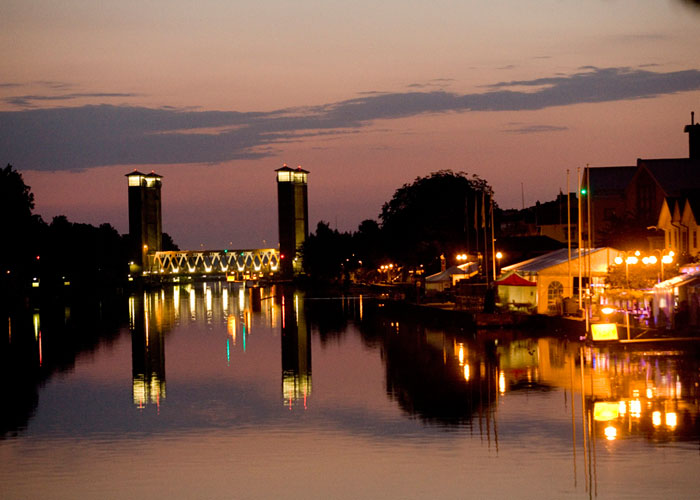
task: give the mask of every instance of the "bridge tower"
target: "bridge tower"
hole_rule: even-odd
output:
[[[131,258],[139,272],[149,269],[149,254],[162,249],[161,185],[162,176],[155,173],[144,174],[135,170],[127,175],[128,183],[129,220],[129,229]]]
[[[308,213],[307,182],[309,172],[299,167],[292,169],[285,164],[275,171],[277,175],[278,207],[278,218],[281,272],[284,277],[290,277],[302,271],[302,261],[298,251],[308,235]]]

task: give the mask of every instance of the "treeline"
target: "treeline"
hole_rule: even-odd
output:
[[[65,216],[55,216],[49,224],[33,211],[35,206],[33,193],[23,180],[22,175],[8,164],[0,173],[0,208],[2,215],[0,230],[3,242],[0,246],[0,291],[4,298],[22,295],[31,289],[38,289],[42,293],[55,293],[68,288],[72,290],[119,287],[127,281],[129,253],[128,235],[122,235],[108,223],[95,226],[88,224],[70,222]],[[169,236],[163,235],[169,248],[174,246]]]
[[[441,170],[426,177],[420,177],[396,190],[391,200],[383,205],[378,221],[364,220],[355,232],[341,232],[331,229],[327,222],[319,222],[315,232],[307,238],[302,248],[302,253],[305,271],[312,279],[331,281],[349,278],[352,272],[357,279],[371,281],[382,280],[380,266],[390,264],[404,271],[420,269],[427,273],[440,271],[440,255],[452,258],[456,253],[490,251],[483,242],[490,239],[492,215],[497,208],[493,203],[493,192],[487,182],[477,176],[449,170]]]

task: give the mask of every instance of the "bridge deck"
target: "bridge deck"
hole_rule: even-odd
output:
[[[159,251],[149,255],[149,269],[145,270],[144,275],[173,276],[226,276],[235,279],[273,277],[278,274],[280,267],[280,255],[278,249],[249,249],[245,250],[214,250],[192,251]]]

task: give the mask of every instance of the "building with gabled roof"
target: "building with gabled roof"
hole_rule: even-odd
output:
[[[569,261],[568,249],[562,249],[502,268],[502,277],[494,283],[499,286],[499,302],[504,305],[511,304],[513,299],[528,296],[529,290],[517,290],[518,286],[532,287],[533,282],[536,286],[536,292],[530,304],[539,314],[560,314],[563,309],[563,298],[568,297],[577,297],[579,292],[579,269],[582,277],[580,281],[585,289],[590,284],[594,289],[603,287],[609,267],[613,265],[615,257],[622,253],[614,248],[604,247],[602,248],[582,249],[580,255],[577,249],[571,250],[571,260]],[[513,273],[523,281],[518,284],[516,278],[512,278]],[[508,288],[501,288],[502,283]]]
[[[691,124],[686,126],[684,131],[689,134],[689,158],[651,159],[638,159],[635,167],[586,167],[581,184],[587,191],[583,212],[585,220],[590,205],[591,220],[583,224],[585,233],[590,229],[594,246],[609,244],[638,249],[643,246],[657,249],[663,245],[664,241],[659,232],[660,227],[658,223],[662,207],[667,198],[687,198],[700,191],[700,124],[694,123],[694,114],[691,114]]]
[[[664,201],[658,217],[657,227],[664,231],[664,248],[672,250],[677,254],[681,255],[696,256],[700,254],[700,248],[698,235],[700,218],[700,191],[697,191],[686,197],[667,197]]]

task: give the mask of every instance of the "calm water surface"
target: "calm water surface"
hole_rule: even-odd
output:
[[[695,345],[589,347],[541,332],[535,339],[511,331],[479,332],[419,323],[371,298],[314,298],[278,288],[248,289],[221,283],[198,283],[111,301],[91,301],[9,316],[2,348],[4,398],[0,447],[0,497],[7,498],[696,498],[700,480],[700,437],[699,402],[700,363]]]

